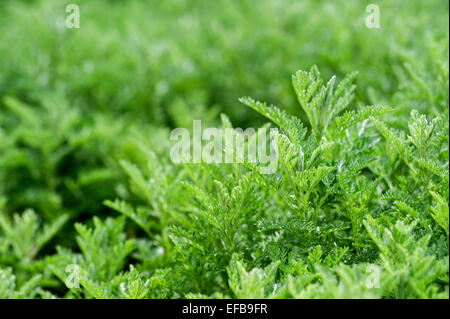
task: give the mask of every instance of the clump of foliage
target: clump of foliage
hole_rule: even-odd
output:
[[[0,298],[449,298],[449,142],[448,3],[434,1],[380,2],[382,29],[369,29],[364,26],[364,5],[349,2],[293,1],[235,1],[192,2],[98,1],[81,2],[83,27],[77,31],[63,28],[64,2],[44,1],[5,1],[0,4],[0,68]],[[255,126],[276,127],[278,167],[273,174],[265,174],[259,163],[213,164],[174,164],[169,157],[169,130],[174,127],[190,127],[194,118],[222,129]],[[26,31],[32,39],[14,46],[6,45]],[[285,106],[280,108],[258,100]],[[108,19],[103,13],[108,6]]]

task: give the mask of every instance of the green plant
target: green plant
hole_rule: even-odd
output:
[[[0,1],[0,281],[0,298],[448,298],[449,294],[449,143],[448,2],[438,0],[401,2],[380,0],[381,29],[369,29],[364,26],[365,2],[344,1],[259,0],[257,7],[253,0],[179,1],[73,1],[82,7],[81,29],[64,28],[65,1],[56,0]],[[255,141],[276,144],[277,167],[270,175],[260,162],[175,164],[171,161],[169,131],[177,126],[190,129],[193,119],[224,131],[234,127],[278,128],[272,142],[258,135]]]

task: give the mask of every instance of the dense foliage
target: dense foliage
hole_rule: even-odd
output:
[[[375,1],[380,9],[380,29],[370,29],[365,26],[366,1],[230,0],[200,1],[116,1],[5,0],[0,2],[0,298],[449,298],[449,10],[447,1]],[[278,168],[274,174],[262,174],[259,164],[174,164],[170,158],[170,129],[177,127],[191,128],[193,119],[217,128],[278,127]],[[81,10],[81,29],[67,29],[64,25],[67,3],[78,3]]]

